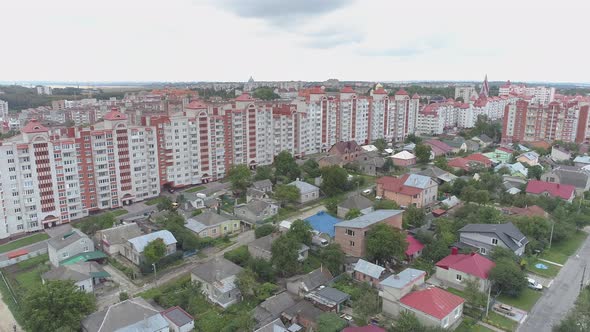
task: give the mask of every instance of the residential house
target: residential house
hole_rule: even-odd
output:
[[[486,166],[482,163],[478,161],[470,160],[466,158],[462,157],[457,157],[449,160],[448,161],[447,165],[456,171],[459,170],[470,171],[480,169]]]
[[[177,241],[170,231],[166,230],[161,230],[129,239],[123,246],[122,255],[138,266],[144,259],[143,252],[146,246],[151,242],[161,238],[166,246],[166,256],[170,255],[176,252],[176,247]]]
[[[493,249],[498,246],[512,250],[518,257],[524,254],[526,245],[529,241],[516,226],[510,222],[502,224],[468,224],[459,230],[460,240],[460,247],[474,248],[479,250],[480,254],[489,255]]]
[[[570,160],[572,156],[570,151],[558,145],[554,145],[551,149],[551,159],[556,162]]]
[[[362,259],[359,259],[355,265],[353,272],[353,278],[358,281],[362,282],[366,282],[376,287],[385,276],[386,270],[385,268]]]
[[[161,312],[161,314],[165,320],[169,323],[169,327],[171,332],[188,332],[194,330],[194,318],[179,306],[175,306]]]
[[[524,166],[521,162],[517,162],[513,164],[503,163],[499,164],[493,169],[497,172],[501,170],[501,169],[505,169],[508,170],[509,174],[512,176],[527,178],[528,172],[528,168]]]
[[[508,175],[503,175],[503,187],[507,190],[505,191],[513,195],[517,194],[521,192],[521,188],[525,189],[527,182],[527,180],[521,177],[514,176]]]
[[[215,238],[222,237],[226,235],[240,232],[242,229],[241,222],[238,217],[224,214],[219,214],[211,211],[207,211],[195,216],[189,218],[184,226],[201,237],[208,237]]]
[[[441,204],[449,209],[451,209],[458,205],[461,201],[455,196],[454,195],[449,197],[441,201]]]
[[[465,152],[472,152],[479,151],[481,147],[480,143],[474,140],[466,140],[464,144],[462,145],[461,150]]]
[[[226,259],[221,257],[217,257],[206,262],[198,264],[191,272],[191,281],[196,282],[200,282],[202,291],[207,297],[212,302],[219,305],[224,308],[241,301],[242,296],[239,289],[235,283],[238,274],[243,270],[241,267]]]
[[[585,155],[583,156],[576,156],[573,161],[574,161],[575,166],[580,167],[584,167],[590,165],[590,156]]]
[[[419,288],[425,283],[426,272],[424,271],[411,268],[407,268],[398,274],[391,275],[379,283],[379,287],[380,291],[379,294],[382,299],[382,308],[383,312],[393,315],[398,315],[400,311],[399,301],[406,295],[411,292],[413,288]]]
[[[410,152],[403,150],[401,152],[397,153],[390,157],[392,160],[394,165],[400,167],[408,167],[416,164],[416,156]]]
[[[425,246],[418,240],[413,236],[408,234],[406,237],[406,241],[408,242],[408,246],[405,252],[406,258],[409,262],[411,262],[422,255],[422,250],[423,250]]]
[[[439,327],[445,329],[455,329],[461,320],[465,299],[437,287],[431,286],[431,287],[410,293],[400,299],[400,312],[406,310],[412,312],[423,325],[435,327]]]
[[[319,188],[313,185],[306,182],[301,181],[298,179],[288,184],[294,186],[298,188],[300,192],[300,196],[298,202],[302,204],[311,201],[315,200],[319,198]]]
[[[267,192],[261,191],[251,187],[246,189],[246,202],[248,203],[253,200],[255,199],[262,200],[269,199],[269,193]]]
[[[429,159],[433,159],[439,156],[446,156],[452,153],[454,148],[445,143],[439,140],[431,139],[429,140],[424,141],[424,144],[430,146],[431,148],[431,158]]]
[[[143,299],[139,298],[128,299],[108,307],[102,310],[89,315],[82,321],[81,326],[83,332],[102,332],[125,331],[160,332],[170,332],[169,324],[163,316],[150,304]]]
[[[263,326],[279,318],[283,312],[292,306],[296,304],[295,296],[285,291],[278,294],[272,296],[268,298],[261,303],[254,309],[254,313],[253,315],[256,322],[256,326]]]
[[[41,277],[44,285],[46,281],[56,280],[71,281],[83,291],[90,293],[94,292],[94,286],[100,284],[106,278],[110,277],[110,275],[102,269],[98,263],[94,262],[79,262],[79,263],[67,265],[63,265],[44,273]]]
[[[94,251],[94,243],[87,235],[76,229],[75,229],[62,235],[52,238],[48,240],[48,253],[51,264],[55,267],[59,267],[60,262],[79,254]]]
[[[318,326],[317,321],[320,315],[321,315],[325,312],[313,305],[314,304],[306,300],[302,300],[297,303],[293,306],[284,311],[281,316],[285,320],[291,324],[295,324],[299,325],[298,329],[294,329],[290,327],[293,331],[301,331],[302,326],[304,331],[318,331]]]
[[[576,194],[580,196],[584,195],[584,192],[590,190],[590,171],[574,166],[570,166],[560,165],[555,168],[545,173],[541,176],[541,180],[544,181],[554,183],[558,183],[562,185],[571,185],[576,187]]]
[[[254,332],[292,332],[288,330],[287,329],[284,324],[280,318],[278,318],[273,321],[255,330]]]
[[[278,212],[279,206],[273,202],[256,199],[245,204],[241,204],[234,207],[234,215],[238,218],[253,224],[260,223],[265,220],[276,215]]]
[[[378,210],[350,220],[340,222],[335,225],[335,242],[339,244],[344,253],[347,255],[358,257],[365,257],[366,253],[366,234],[370,229],[373,226],[380,223],[384,223],[401,230],[402,226],[402,210]]]
[[[287,291],[291,292],[290,293],[300,297],[304,297],[308,293],[312,291],[321,286],[326,284],[334,278],[333,276],[327,268],[321,267],[304,275],[298,275],[287,279],[286,284]]]
[[[269,179],[265,179],[263,180],[255,181],[253,182],[251,187],[259,191],[261,191],[267,193],[271,193],[273,189],[273,187],[272,183]]]
[[[271,248],[273,242],[279,238],[280,234],[274,233],[257,239],[251,242],[247,245],[250,255],[255,258],[260,258],[265,260],[270,261],[272,257]],[[302,243],[298,252],[298,261],[302,262],[308,257],[309,247]]]
[[[485,134],[481,134],[481,135],[474,137],[471,139],[479,143],[482,148],[484,148],[492,144],[493,144],[493,140],[488,136]]]
[[[143,234],[137,223],[130,223],[98,231],[95,233],[94,240],[96,247],[111,256],[119,254],[123,252],[123,246],[129,239],[137,237]]]
[[[360,147],[366,152],[378,152],[378,148],[374,145],[368,144],[370,145],[364,145]]]
[[[185,210],[189,211],[205,209],[205,208],[214,209],[219,205],[219,200],[215,197],[207,197],[204,193],[200,192],[186,192],[186,191],[182,193],[185,200],[183,207]]]
[[[444,286],[449,286],[461,290],[465,288],[467,280],[473,280],[477,282],[478,287],[481,292],[487,292],[492,283],[488,279],[491,269],[495,266],[494,262],[474,252],[467,254],[459,254],[457,248],[453,248],[451,254],[436,263],[436,278],[443,283]]]
[[[519,162],[526,164],[530,166],[534,166],[539,165],[539,159],[540,155],[534,151],[529,151],[524,153],[517,157],[516,161]]]
[[[438,187],[437,182],[426,176],[415,174],[406,174],[398,178],[386,176],[382,177],[377,180],[376,195],[386,199],[395,201],[399,205],[403,207],[414,206],[420,208],[430,206],[436,202]]]
[[[373,211],[373,202],[365,197],[361,195],[352,195],[342,202],[338,204],[337,209],[337,216],[344,219],[346,215],[350,210],[355,209],[359,210],[362,214],[366,214]]]
[[[427,176],[436,181],[439,185],[445,183],[449,182],[453,182],[458,177],[453,174],[447,171],[441,169],[435,166],[431,166],[417,173],[419,175]]]
[[[320,168],[330,167],[333,166],[337,166],[341,167],[347,163],[348,162],[345,162],[341,156],[337,155],[331,155],[327,154],[329,155],[323,155],[316,158],[318,164]]]
[[[458,153],[462,151],[466,151],[465,139],[463,137],[457,136],[450,139],[446,139],[440,140],[452,148],[452,153]]]
[[[535,180],[530,180],[526,187],[526,193],[532,195],[541,196],[541,195],[555,198],[559,198],[569,202],[572,202],[575,196],[576,190],[576,186],[550,182]]]
[[[305,219],[310,225],[313,229],[315,231],[321,234],[325,234],[330,238],[334,238],[335,234],[335,225],[342,221],[342,219],[336,218],[324,211],[319,211],[318,213]]]
[[[375,176],[383,171],[383,167],[385,163],[385,158],[381,156],[378,152],[365,152],[358,156],[356,160],[350,164],[357,168],[359,172],[366,175]]]
[[[474,153],[465,157],[466,160],[471,161],[478,162],[483,165],[483,167],[487,168],[492,166],[492,161],[487,157],[483,154],[479,153]]]
[[[494,164],[503,163],[508,163],[511,161],[514,151],[508,148],[502,147],[497,147],[493,152],[483,153],[483,155],[490,159]]]
[[[305,295],[305,299],[309,301],[324,311],[329,312],[334,312],[338,313],[341,311],[343,304],[350,299],[350,295],[339,290],[331,287],[320,287],[320,288]]]
[[[343,142],[339,142],[333,145],[328,151],[329,155],[334,155],[339,157],[346,163],[356,160],[358,156],[363,152],[362,148],[358,145],[356,141],[347,141]]]

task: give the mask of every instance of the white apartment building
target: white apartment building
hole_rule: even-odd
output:
[[[522,97],[526,96],[531,97],[530,102],[533,104],[537,104],[546,105],[553,101],[555,97],[555,88],[553,87],[536,86],[528,87],[523,84],[512,84],[509,80],[506,83],[499,87],[499,96],[505,96],[514,95]]]
[[[0,100],[0,120],[7,120],[8,118],[8,114],[9,110],[8,108],[8,104],[6,101]]]
[[[473,98],[477,98],[478,96],[475,86],[456,86],[455,89],[455,95],[454,99],[461,98],[463,99],[463,102],[468,102]]]

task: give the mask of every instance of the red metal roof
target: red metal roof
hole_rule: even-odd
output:
[[[547,182],[538,180],[530,180],[527,185],[526,192],[532,194],[540,194],[545,192],[554,197],[558,197],[563,199],[568,200],[572,197],[575,191],[575,186],[571,185]]]
[[[387,92],[382,88],[377,88],[379,89],[375,89],[373,92],[373,94],[387,94]]]
[[[487,279],[490,271],[495,266],[494,262],[476,253],[472,253],[470,254],[452,254],[444,258],[435,264],[437,265],[435,266],[447,269],[451,268],[483,279]]]
[[[25,249],[21,249],[10,253],[7,255],[8,259],[10,259],[22,256],[28,254],[28,251]]]
[[[406,91],[402,88],[396,92],[395,95],[409,95],[407,91]]]
[[[414,93],[413,97],[412,95],[412,99],[420,99],[420,97],[417,93]]]
[[[346,328],[341,331],[343,332],[386,332],[386,330],[380,327],[372,325],[366,325],[368,326],[356,327],[346,327]]]
[[[28,124],[23,127],[21,131],[24,133],[35,133],[48,132],[48,128],[47,128],[40,123],[37,119],[31,119]]]
[[[111,111],[106,114],[105,113],[104,119],[107,120],[123,120],[127,119],[127,116],[118,110],[114,108]]]
[[[423,191],[422,189],[408,186],[404,185],[405,182],[409,176],[409,174],[406,174],[398,178],[387,176],[382,177],[377,180],[377,183],[382,185],[382,187],[385,191],[389,191],[409,196],[417,195]]]
[[[433,287],[422,290],[412,292],[400,299],[400,302],[407,306],[427,314],[440,320],[447,316],[463,303],[465,299],[436,287]]]
[[[465,159],[482,163],[486,166],[491,166],[492,164],[491,160],[487,157],[484,155],[480,153],[475,153],[465,157]]]
[[[435,147],[441,150],[445,153],[451,152],[453,149],[452,147],[445,143],[441,141],[433,139],[429,139],[431,140],[426,140],[424,143],[433,147]]]
[[[423,249],[425,247],[424,246],[421,242],[416,239],[411,235],[407,235],[406,238],[407,243],[408,241],[408,247],[406,251],[405,252],[406,255],[410,256]]]
[[[249,93],[241,93],[243,94],[236,98],[235,97],[235,101],[252,101],[254,100],[250,95]]]
[[[346,86],[339,92],[344,93],[355,93],[355,91],[351,88],[353,87],[347,86]]]

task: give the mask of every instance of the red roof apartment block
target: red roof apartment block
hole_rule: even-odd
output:
[[[436,318],[440,320],[446,317],[453,312],[456,308],[461,306],[464,302],[464,299],[458,296],[436,287],[432,287],[426,289],[413,292],[400,299],[401,303],[406,306],[422,312],[428,315]]]
[[[436,266],[447,270],[450,268],[483,279],[488,279],[490,270],[495,266],[494,262],[476,253],[472,253],[470,254],[452,254],[444,258],[435,264]]]
[[[544,195],[571,201],[573,200],[575,192],[575,187],[572,185],[568,185],[556,183],[547,182],[538,180],[532,180],[528,182],[526,189],[526,193],[536,195]]]

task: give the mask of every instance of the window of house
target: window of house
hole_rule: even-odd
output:
[[[486,253],[486,249],[484,248],[479,248],[480,253],[485,255]]]
[[[462,276],[459,274],[456,275],[456,280],[461,281],[462,281]]]
[[[493,238],[492,237],[491,242],[493,245],[497,245],[498,243],[498,239],[497,238]]]
[[[353,247],[355,246],[355,242],[353,241],[349,241],[349,245]]]
[[[89,251],[89,247],[87,246],[84,247],[84,252],[88,252]]]
[[[68,252],[64,252],[63,254],[62,252],[62,257],[65,258],[69,257],[69,253]]]
[[[461,315],[461,308],[459,307],[457,307],[454,312],[454,317],[457,318]]]
[[[448,317],[445,317],[442,322],[443,329],[444,328],[446,328],[449,324],[449,322]]]
[[[355,236],[355,232],[353,230],[347,229],[346,232],[347,235],[351,236]]]

